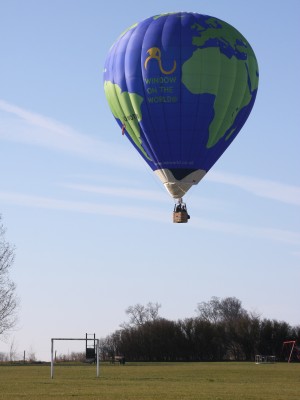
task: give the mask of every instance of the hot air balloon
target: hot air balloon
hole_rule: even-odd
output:
[[[133,25],[123,32],[110,49],[105,62],[104,73],[104,90],[110,108],[114,117],[125,135],[162,182],[171,196],[179,202],[175,205],[173,222],[187,222],[188,216],[182,198],[188,190],[202,179],[236,137],[250,114],[256,97],[258,85],[258,64],[253,50],[242,34],[231,25],[215,17],[187,12],[177,12],[153,16]]]

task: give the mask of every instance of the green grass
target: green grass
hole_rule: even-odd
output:
[[[257,365],[253,363],[129,363],[124,366],[114,365],[100,365],[100,377],[96,378],[96,366],[85,365],[73,366],[55,366],[55,376],[53,380],[50,379],[50,367],[45,365],[35,366],[14,366],[0,365],[0,399],[31,399],[54,399],[147,400],[186,400],[287,400],[300,400],[300,364],[293,364],[281,363],[265,365]]]

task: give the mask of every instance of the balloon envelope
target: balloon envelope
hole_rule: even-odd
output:
[[[175,198],[181,198],[191,186],[198,183],[235,138],[249,116],[255,100],[258,84],[258,67],[255,55],[250,45],[240,32],[227,23],[214,17],[193,13],[178,12],[154,16],[132,26],[125,31],[112,46],[106,58],[104,72],[104,89],[111,110],[122,130],[140,154],[165,185],[170,194]]]

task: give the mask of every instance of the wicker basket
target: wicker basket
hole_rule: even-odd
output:
[[[186,211],[176,211],[178,212],[173,212],[173,222],[176,223],[187,223],[188,221],[188,215]]]

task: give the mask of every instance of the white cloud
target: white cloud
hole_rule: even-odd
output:
[[[114,205],[102,203],[98,203],[60,200],[52,198],[36,196],[12,192],[0,192],[0,200],[5,203],[12,204],[24,207],[29,207],[53,210],[105,215],[143,220],[154,221],[171,224],[170,219],[170,215],[163,212],[157,209],[140,206],[123,206],[120,200],[120,205]],[[259,238],[296,245],[300,245],[300,234],[297,232],[279,229],[260,227],[245,226],[237,224],[217,221],[201,218],[193,217],[186,228],[188,229],[193,228],[229,234],[254,238]],[[119,196],[119,193],[115,192],[114,195]]]
[[[269,240],[286,243],[300,245],[300,236],[299,232],[287,230],[276,228],[269,228],[237,224],[233,223],[215,221],[201,218],[193,217],[193,226],[197,228],[201,228],[205,230],[221,232],[226,234],[230,234],[247,237],[256,238],[268,239]]]
[[[31,144],[66,152],[110,165],[117,165],[126,168],[135,168],[140,169],[144,162],[128,145],[123,147],[96,139],[83,134],[66,125],[54,120],[32,112],[28,111],[4,101],[0,99],[0,138],[7,140]],[[234,174],[220,172],[213,170],[206,175],[205,179],[209,181],[235,186],[247,191],[257,196],[293,205],[300,206],[300,187],[285,184],[277,182]]]
[[[144,189],[140,189],[125,187],[115,187],[101,186],[82,184],[65,184],[64,187],[75,190],[103,195],[114,196],[121,198],[125,198],[146,200],[162,202],[171,203],[171,198],[167,194],[167,192],[163,194],[161,191],[157,191]]]
[[[54,120],[10,104],[0,99],[0,138],[6,140],[30,144],[70,153],[79,156],[105,163],[125,166],[128,167],[138,167],[141,165],[139,159],[129,147],[123,147],[96,139],[83,134],[66,125]]]
[[[121,182],[117,183],[110,180],[108,181],[114,184],[114,187],[100,185],[78,184],[64,184],[63,187],[79,191],[107,196],[114,196],[121,199],[146,200],[153,202],[168,203],[171,210],[173,201],[175,205],[176,200],[171,198],[169,194],[158,180],[153,174],[153,178],[157,180],[159,190],[139,189],[130,187],[133,182]],[[222,202],[217,199],[212,199],[198,196],[197,201],[193,206],[194,210],[196,208],[203,210],[219,210],[223,208],[224,202]]]
[[[45,209],[94,214],[107,215],[146,220],[154,220],[163,221],[164,217],[163,213],[152,208],[151,210],[145,207],[131,206],[113,205],[102,203],[98,203],[74,201],[68,201],[45,197],[24,194],[12,192],[0,192],[0,200],[11,205],[12,204],[24,207],[29,207]]]
[[[230,185],[238,187],[251,193],[257,196],[270,199],[289,204],[294,205],[300,206],[300,187],[267,180],[243,176],[241,175],[226,173],[216,171],[212,171],[207,174],[205,178],[209,181]]]

